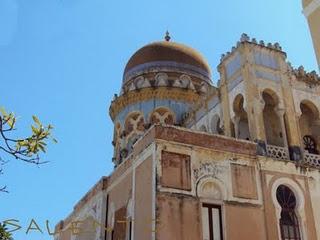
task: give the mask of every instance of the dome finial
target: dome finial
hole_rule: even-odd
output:
[[[171,38],[170,35],[169,31],[167,30],[165,34],[165,39],[166,41],[170,41]]]

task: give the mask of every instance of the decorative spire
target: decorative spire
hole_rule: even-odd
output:
[[[168,30],[167,30],[165,34],[165,39],[168,43],[169,42],[171,38]]]

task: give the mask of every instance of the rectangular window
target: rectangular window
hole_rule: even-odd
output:
[[[223,240],[222,225],[221,207],[217,205],[207,204],[203,204],[202,207],[202,218],[203,236],[203,240]]]

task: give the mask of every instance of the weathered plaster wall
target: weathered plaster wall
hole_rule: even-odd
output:
[[[135,174],[135,181],[134,214],[134,239],[141,240],[147,240],[152,239],[152,223],[155,223],[155,219],[153,219],[152,208],[153,210],[153,199],[152,195],[153,193],[152,184],[153,170],[152,172],[153,164],[153,159],[154,158],[150,157],[141,164],[141,165],[137,167]]]
[[[181,196],[172,194],[158,193],[157,198],[157,217],[158,221],[156,231],[156,238],[159,240],[166,240],[170,239],[179,240],[197,240],[201,234],[200,212],[200,208],[198,200],[194,198],[185,196]]]

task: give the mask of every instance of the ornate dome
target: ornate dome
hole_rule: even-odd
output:
[[[125,68],[124,73],[124,82],[144,71],[152,69],[166,68],[167,69],[179,69],[190,72],[191,74],[195,74],[200,75],[209,81],[210,81],[210,68],[207,62],[203,56],[197,51],[185,45],[178,43],[167,41],[159,41],[147,45],[139,49],[129,60]]]

